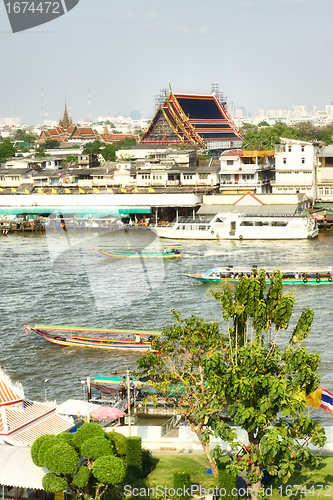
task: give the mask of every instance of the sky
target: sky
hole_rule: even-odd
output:
[[[128,115],[131,111],[140,110],[144,118],[152,117],[155,109],[155,96],[170,85],[174,92],[206,94],[211,92],[211,84],[219,84],[220,91],[238,107],[243,107],[252,114],[261,109],[292,109],[293,104],[322,109],[333,100],[332,24],[333,0],[170,0],[166,1],[152,0],[79,0],[78,4],[64,15],[43,25],[16,33],[12,33],[5,6],[6,0],[0,3],[0,118],[19,117],[22,123],[41,123],[45,110],[49,120],[59,120],[63,114],[65,98],[70,105],[73,122],[101,116]]]

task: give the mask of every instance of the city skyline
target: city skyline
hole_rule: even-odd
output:
[[[3,46],[8,48],[1,53],[2,68],[6,69],[0,82],[0,117],[20,117],[21,123],[41,123],[46,113],[49,120],[58,120],[62,116],[66,94],[72,111],[73,120],[80,121],[105,116],[129,115],[132,110],[139,110],[144,118],[151,118],[155,109],[155,96],[170,84],[175,92],[211,94],[211,84],[218,84],[225,97],[233,101],[236,108],[245,108],[250,115],[261,109],[291,109],[292,104],[325,110],[325,106],[333,100],[330,86],[333,70],[329,63],[332,38],[330,23],[333,6],[329,0],[320,0],[315,4],[307,0],[270,0],[269,5],[263,0],[236,0],[231,4],[223,0],[211,0],[207,3],[185,0],[181,3],[170,0],[167,6],[148,0],[143,5],[131,0],[114,5],[108,0],[99,0],[97,5],[87,0],[80,0],[75,9],[45,25],[15,34],[11,32],[4,5],[0,4],[0,35]]]

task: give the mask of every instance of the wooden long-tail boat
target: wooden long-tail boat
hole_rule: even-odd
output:
[[[134,247],[125,249],[120,247],[110,247],[100,246],[96,249],[92,249],[96,252],[108,257],[119,258],[133,258],[137,259],[148,258],[178,258],[182,257],[182,254],[178,247],[181,247],[181,245],[175,245],[171,248],[166,248],[169,246],[159,247],[145,247],[142,249],[139,247]]]
[[[301,265],[297,268],[281,271],[283,283],[287,285],[304,284],[333,284],[333,267],[308,269]],[[183,275],[204,283],[229,282],[238,282],[243,276],[251,276],[255,270],[255,267],[249,268],[238,266],[230,266],[225,268],[219,267],[213,268],[202,274],[185,274]],[[274,271],[274,269],[265,269],[266,273],[265,280],[268,285],[270,282],[270,277]]]
[[[82,328],[65,326],[41,325],[29,326],[24,324],[24,328],[27,334],[34,333],[51,343],[63,346],[72,347],[86,347],[103,349],[124,350],[129,350],[139,352],[146,352],[151,350],[153,336],[161,336],[161,332],[151,331],[131,330]],[[102,338],[91,337],[74,334],[76,332],[113,334],[130,335],[134,335],[136,339]],[[50,332],[72,332],[72,336],[66,336],[60,333],[48,333]],[[147,336],[147,341],[142,338]]]

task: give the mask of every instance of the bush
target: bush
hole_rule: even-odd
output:
[[[63,491],[68,487],[68,483],[66,479],[67,478],[60,477],[53,473],[49,472],[44,475],[42,479],[42,484],[43,488],[46,492],[53,493],[59,493]]]
[[[225,496],[232,496],[231,492],[233,488],[236,488],[236,475],[226,469],[226,466],[229,464],[226,462],[219,462],[221,461],[217,462],[218,468],[218,487],[219,489],[223,488],[227,491],[226,492]]]
[[[90,423],[86,423],[81,426],[76,433],[73,438],[75,444],[80,450],[84,441],[85,441],[91,438],[100,437],[105,437],[105,431],[96,423],[92,422]]]
[[[126,467],[124,461],[120,458],[110,455],[112,456],[105,456],[97,459],[93,465],[92,472],[96,479],[100,482],[104,483],[108,483],[112,485],[116,485],[122,482],[125,476],[126,472]]]
[[[179,489],[183,491],[187,488],[190,490],[191,486],[191,480],[190,473],[183,471],[175,471],[173,476],[174,480],[174,488],[177,493],[178,488]],[[177,495],[177,498],[181,497],[182,498],[190,498],[190,495],[185,495],[181,494],[183,495]]]
[[[84,466],[81,466],[76,474],[74,475],[73,480],[74,485],[82,489],[83,488],[88,484],[90,476],[91,476],[91,472],[88,467]]]
[[[142,462],[142,452],[141,437],[127,437],[126,440],[126,459],[127,465],[129,472],[135,474],[133,475],[142,476],[142,469],[143,471]]]
[[[147,475],[155,469],[155,464],[154,466],[152,458],[153,460],[152,453],[149,451],[151,450],[143,449],[142,450],[142,457],[143,471],[145,476]]]
[[[62,442],[52,446],[45,455],[45,467],[52,472],[59,474],[69,474],[73,473],[76,469],[79,463],[80,458],[77,452],[69,445]]]
[[[58,437],[52,434],[45,434],[36,439],[32,445],[31,450],[31,458],[35,465],[39,467],[43,467],[45,463],[45,454],[54,444],[58,444]]]
[[[90,460],[95,460],[100,457],[109,455],[113,455],[113,447],[111,442],[105,438],[94,437],[96,438],[91,438],[85,441],[84,442],[81,447],[81,453]]]
[[[126,438],[123,434],[116,432],[109,432],[106,434],[108,439],[114,444],[116,454],[121,457],[126,455]]]

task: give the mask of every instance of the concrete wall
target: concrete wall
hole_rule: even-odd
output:
[[[161,437],[161,426],[131,426],[131,436],[137,436],[142,438],[142,443],[143,447],[155,451],[160,449],[174,451],[180,451],[184,450],[191,451],[202,451],[202,447],[197,437],[188,426],[179,426],[179,437]],[[327,438],[325,446],[321,449],[316,447],[310,446],[310,449],[325,454],[333,454],[333,426],[326,426],[325,431]],[[219,439],[212,439],[210,443],[210,447],[213,448],[217,445],[221,446],[224,451],[231,451],[230,445]],[[235,427],[238,435],[238,439],[244,444],[248,444],[247,433],[239,427]],[[113,427],[114,431],[122,433],[127,437],[129,434],[128,426]],[[112,428],[107,430],[112,432]]]

